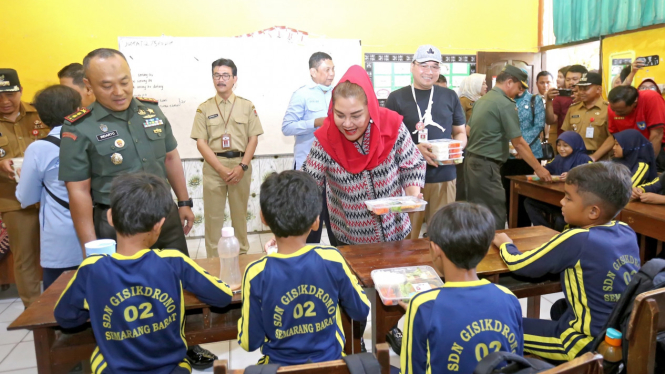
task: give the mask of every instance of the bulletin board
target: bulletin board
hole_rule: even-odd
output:
[[[618,64],[631,63],[635,58],[653,55],[659,55],[661,59],[665,58],[665,27],[637,32],[603,38],[602,43],[603,65],[604,76],[603,78],[604,92],[610,92],[612,79],[616,74]],[[633,85],[637,86],[646,78],[650,78],[660,85],[662,90],[665,80],[665,63],[661,61],[660,65],[643,68],[636,75],[633,81]]]
[[[384,106],[389,94],[393,91],[411,84],[412,78],[410,69],[413,56],[412,54],[390,54],[368,53],[365,56],[365,68],[372,82],[378,99],[381,106]],[[440,74],[446,76],[449,88],[454,89],[458,88],[463,78],[471,74],[476,72],[476,55],[442,55],[441,69]]]

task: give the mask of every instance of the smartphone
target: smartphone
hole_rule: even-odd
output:
[[[659,56],[657,55],[650,55],[652,56],[639,57],[636,59],[644,62],[644,66],[646,67],[651,66],[655,66],[659,65]]]
[[[559,89],[559,96],[570,97],[572,96],[572,90],[570,89]]]

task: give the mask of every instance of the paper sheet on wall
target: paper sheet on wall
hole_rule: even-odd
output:
[[[178,142],[178,149],[182,158],[200,158],[195,141],[189,138],[196,109],[200,104],[215,94],[211,74],[211,62],[222,57],[232,59],[238,68],[238,79],[234,93],[253,102],[259,115],[264,133],[259,139],[256,155],[293,154],[294,137],[285,137],[281,131],[282,121],[292,94],[295,90],[311,81],[307,62],[312,53],[322,51],[332,55],[336,68],[335,84],[350,66],[361,63],[361,52],[360,41],[356,39],[301,38],[300,42],[271,38],[217,38],[191,37],[119,37],[119,49],[125,54],[131,69],[134,82],[134,95],[151,97],[159,100],[161,108],[172,125],[174,134]]]

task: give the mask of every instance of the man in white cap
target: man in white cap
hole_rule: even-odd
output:
[[[413,84],[392,92],[387,99],[386,107],[399,113],[404,117],[403,121],[410,132],[415,143],[427,162],[425,187],[423,191],[424,198],[428,203],[426,211],[411,213],[410,217],[412,226],[411,239],[416,239],[420,236],[421,227],[424,221],[428,222],[435,212],[444,206],[455,201],[456,191],[456,170],[455,165],[440,165],[435,158],[430,141],[440,139],[453,139],[458,140],[462,148],[466,145],[467,139],[465,130],[466,118],[458,97],[453,90],[436,85],[440,71],[441,54],[437,48],[431,45],[424,45],[419,47],[414,56],[411,66],[411,71],[413,78]]]
[[[435,84],[439,78],[441,58],[440,50],[431,45],[421,45],[413,56],[411,68],[414,83],[391,93],[387,100],[386,107],[399,113],[404,117],[403,122],[411,134],[413,140],[427,162],[426,177],[423,197],[428,203],[425,211],[409,214],[412,226],[411,239],[418,239],[424,221],[429,222],[434,213],[444,206],[455,201],[456,191],[456,169],[454,164],[440,165],[432,151],[430,141],[440,139],[456,139],[463,149],[468,141],[465,130],[466,117],[458,97],[454,91]],[[401,332],[396,326],[387,334],[387,341],[398,355],[401,349]]]

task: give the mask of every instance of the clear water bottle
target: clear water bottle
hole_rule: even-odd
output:
[[[218,255],[220,259],[220,279],[229,285],[231,289],[235,290],[240,288],[241,282],[241,278],[239,266],[239,242],[234,235],[234,227],[224,227],[222,230],[222,236],[218,243]]]

